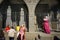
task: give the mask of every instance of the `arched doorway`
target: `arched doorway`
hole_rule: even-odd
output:
[[[29,17],[28,8],[26,4],[23,0],[19,0],[21,1],[17,1],[20,3],[11,3],[12,14],[11,12],[12,15],[11,16],[12,22],[16,22],[18,26],[19,24],[21,26],[19,23],[21,19],[20,17],[21,17],[20,13],[21,14],[20,12],[22,7],[24,10],[24,16],[23,14],[24,18],[24,19],[26,26],[29,32]],[[23,18],[22,17],[22,19],[23,19]]]
[[[47,4],[40,4],[40,2],[39,2],[36,7],[35,10],[36,19],[38,26],[38,28],[41,28],[39,29],[40,31],[43,27],[43,16],[44,16],[48,15],[49,7],[49,5]]]
[[[16,17],[17,25],[19,25],[19,21],[20,21],[20,10],[22,8],[24,9],[24,21],[25,21],[27,29],[29,30],[29,27],[28,26],[29,26],[29,14],[28,14],[28,9],[27,6],[23,0],[18,1],[18,2],[16,1],[17,3],[15,3],[15,1],[13,0],[14,1],[13,3],[11,2],[12,0],[5,0],[0,4],[0,11],[3,16],[3,19],[2,20],[3,20],[3,23],[2,23],[2,28],[5,28],[6,27],[6,19],[7,19],[7,9],[10,4],[12,10],[11,10],[12,12],[11,12],[11,19],[12,19],[12,22],[15,21],[15,17]],[[18,3],[19,2],[19,3]],[[16,15],[15,15],[16,14]]]

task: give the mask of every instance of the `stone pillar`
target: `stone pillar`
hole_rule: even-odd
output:
[[[39,1],[40,0],[24,0],[28,7],[29,13],[29,32],[35,32],[35,27],[36,29],[34,22],[34,18],[35,14],[34,11],[35,13],[35,8],[37,4]]]
[[[34,9],[34,5],[29,5],[29,32],[34,32],[35,31],[34,22],[34,15],[35,17]]]

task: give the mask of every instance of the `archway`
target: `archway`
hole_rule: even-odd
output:
[[[28,8],[26,4],[23,0],[21,0],[17,2],[20,2],[18,3],[13,4],[15,3],[11,3],[12,12],[11,15],[12,13],[11,18],[13,23],[15,20],[18,26],[20,21],[20,19],[21,21],[20,16],[21,18],[20,13],[22,7],[24,10],[24,19],[26,26],[29,32],[29,17]],[[21,25],[20,24],[20,26],[21,26]]]
[[[20,17],[20,9],[23,8],[24,8],[24,20],[26,24],[26,26],[29,32],[29,26],[28,28],[29,24],[29,19],[28,8],[24,1],[22,0],[19,1],[19,3],[15,3],[13,2],[12,4],[11,0],[4,0],[0,5],[0,11],[3,16],[3,20],[2,27],[5,28],[6,24],[7,13],[7,9],[10,4],[12,11],[11,9],[12,13],[11,11],[11,16],[12,22],[15,21],[15,15],[16,13],[16,17],[17,25],[19,25]],[[15,0],[13,0],[13,1],[14,1]]]
[[[42,4],[39,2],[36,7],[35,10],[36,20],[38,25],[39,26],[37,27],[42,29],[43,27],[43,16],[44,16],[48,15],[49,7],[49,5],[47,4]]]

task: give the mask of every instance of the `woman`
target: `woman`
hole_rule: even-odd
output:
[[[47,16],[45,16],[43,20],[44,20],[43,24],[44,32],[48,34],[50,34],[50,28],[49,21]]]
[[[20,28],[19,34],[20,36],[20,40],[25,40],[25,35],[26,29],[24,25],[23,24]]]

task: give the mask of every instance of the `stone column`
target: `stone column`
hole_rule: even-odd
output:
[[[34,18],[35,14],[34,11],[35,13],[35,8],[37,4],[39,1],[40,0],[24,0],[28,7],[29,13],[29,32],[35,32],[36,27],[35,26],[34,22],[35,22]]]
[[[29,5],[29,32],[34,32],[35,31],[34,22],[34,15],[35,17],[34,9],[34,5]]]

